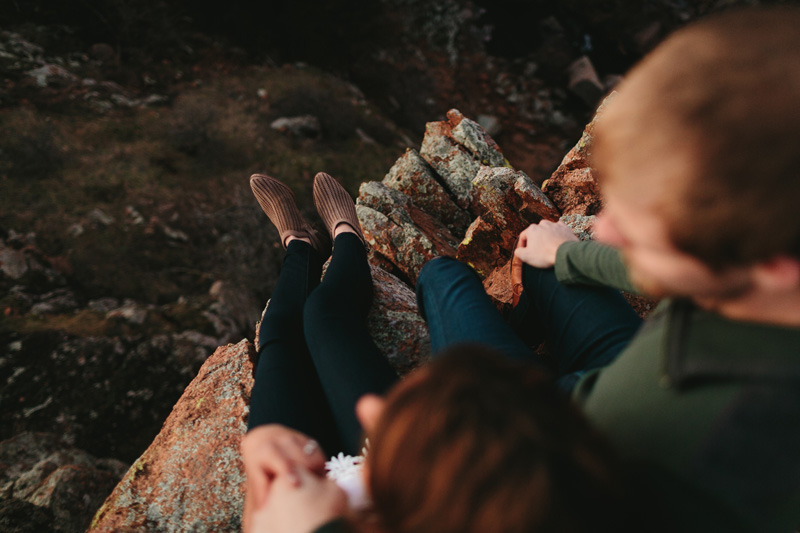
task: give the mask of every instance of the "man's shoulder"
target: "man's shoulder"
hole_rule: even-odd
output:
[[[800,428],[800,330],[729,321],[709,313],[700,312],[681,302],[670,302],[663,312],[649,320],[616,361],[579,384],[576,394],[590,420],[603,430],[626,457],[653,463],[675,476],[712,494],[722,494],[727,505],[760,524],[766,516],[785,516],[790,501],[800,509]]]
[[[577,394],[579,399],[588,395],[602,375],[605,379],[627,379],[627,374],[649,375],[662,388],[688,391],[702,385],[766,386],[780,388],[783,384],[800,389],[800,328],[795,328],[730,320],[713,313],[698,309],[689,302],[678,300],[664,300],[653,314],[643,324],[642,328],[614,362],[590,375],[580,384]]]

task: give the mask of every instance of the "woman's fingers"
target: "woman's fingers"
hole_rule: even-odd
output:
[[[323,474],[326,459],[322,449],[316,441],[296,431],[290,441],[285,443],[284,453],[296,464],[318,474]]]
[[[299,485],[301,481],[297,473],[297,467],[300,466],[316,473],[323,474],[325,458],[321,449],[313,440],[299,432],[278,424],[271,424],[252,429],[244,437],[241,445],[242,455],[248,479],[248,488],[254,492],[254,502],[258,506],[263,504],[267,496],[270,482],[278,475],[284,476],[292,484]]]
[[[252,513],[250,522],[252,526],[251,533],[304,533],[316,530],[322,525],[347,512],[347,496],[335,483],[304,468],[297,466],[297,473],[303,483],[297,487],[283,476],[277,476],[270,489],[270,495],[265,505]]]

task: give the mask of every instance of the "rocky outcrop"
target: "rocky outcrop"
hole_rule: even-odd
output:
[[[564,214],[595,215],[600,211],[601,207],[600,193],[594,170],[590,165],[590,158],[592,149],[594,128],[606,105],[613,97],[615,93],[611,93],[601,104],[594,118],[586,127],[579,141],[564,158],[557,169],[550,178],[543,183],[542,189],[553,202]]]
[[[447,120],[427,123],[422,145],[419,153],[441,177],[459,206],[465,210],[470,206],[472,198],[472,181],[482,165],[501,166],[506,163],[501,151],[492,138],[475,122],[466,118],[457,110],[450,110],[447,114]]]
[[[382,183],[368,182],[361,186],[357,210],[362,227],[374,251],[378,253],[380,262],[388,262],[413,284],[422,265],[437,255],[455,256],[471,265],[484,277],[509,259],[519,232],[530,224],[545,218],[555,220],[560,216],[559,210],[542,192],[528,176],[509,167],[498,146],[479,124],[466,118],[456,109],[447,112],[447,120],[428,123],[420,152],[409,150],[394,165]]]
[[[422,265],[437,255],[455,255],[459,240],[440,222],[418,207],[408,195],[391,188],[380,182],[365,182],[360,188],[358,200],[357,213],[362,224],[365,236],[371,247],[394,264],[413,282],[416,278]]]
[[[576,236],[577,236],[582,240],[589,240],[593,238],[594,232],[594,224],[596,217],[595,215],[568,214],[561,217],[560,221],[564,223],[572,229]]]
[[[217,349],[202,366],[197,376],[187,387],[153,443],[131,467],[96,514],[88,531],[238,531],[241,527],[240,520],[243,502],[244,475],[238,446],[246,428],[255,352],[251,343],[244,340]]]
[[[500,223],[516,227],[523,223],[523,228],[532,223],[542,219],[555,220],[561,215],[549,198],[542,192],[526,174],[509,168],[483,166],[473,181],[473,211],[479,216],[485,216],[491,212]]]
[[[511,258],[507,262],[491,271],[485,278],[483,284],[486,291],[497,307],[500,312],[504,314],[510,310],[513,302],[513,286],[510,275]]]
[[[383,180],[384,184],[409,196],[413,195],[419,208],[441,222],[455,235],[463,235],[470,223],[471,218],[467,212],[458,207],[442,185],[437,181],[435,173],[428,163],[413,149],[407,149],[406,153],[400,157]]]
[[[407,373],[430,357],[430,342],[424,320],[419,316],[412,286],[423,263],[438,255],[454,255],[471,264],[484,280],[485,289],[502,311],[511,304],[510,262],[517,236],[525,227],[542,219],[565,221],[581,238],[590,238],[599,200],[593,194],[594,180],[578,192],[571,190],[570,171],[591,172],[587,159],[591,143],[591,126],[547,185],[553,196],[545,195],[527,175],[508,167],[498,147],[479,125],[452,109],[444,122],[429,123],[420,153],[408,149],[381,182],[365,182],[360,188],[356,210],[369,245],[375,299],[367,321],[375,342],[399,374]],[[239,529],[244,477],[237,447],[245,430],[255,349],[247,340],[217,349],[181,397],[152,445],[134,464],[97,513],[91,531],[109,531],[118,529],[170,531],[193,530],[235,531]]]
[[[115,459],[98,459],[86,452],[68,445],[63,438],[53,434],[26,432],[0,443],[0,492],[6,502],[0,509],[0,524],[2,531],[9,531],[19,521],[12,515],[28,506],[46,511],[56,531],[80,533],[86,530],[94,513],[125,472],[127,465]]]
[[[404,375],[430,358],[430,339],[426,324],[419,314],[415,294],[408,286],[395,276],[373,265],[372,272],[374,288],[372,308],[367,318],[368,327],[378,347],[393,367],[400,375]]]
[[[94,517],[90,531],[116,531],[122,529],[133,531],[183,531],[190,530],[239,531],[242,510],[244,474],[239,454],[239,443],[246,430],[246,423],[253,380],[253,365],[257,348],[244,339],[238,344],[218,348],[208,359],[178,401],[158,436],[144,454],[134,463]],[[373,307],[368,317],[368,325],[378,346],[395,369],[403,375],[427,359],[430,354],[430,344],[425,323],[418,314],[414,292],[399,279],[373,265],[372,272],[375,289]],[[254,335],[258,339],[258,324]]]
[[[110,531],[115,529],[174,531],[190,529],[233,531],[240,527],[243,474],[237,445],[244,431],[252,378],[252,359],[257,351],[248,341],[220,348],[207,360],[175,406],[161,431],[148,449],[134,464],[98,512],[92,525],[92,531]],[[443,180],[415,152],[409,151],[398,161],[384,181],[363,183],[358,200],[357,213],[372,250],[374,293],[373,307],[368,317],[368,326],[378,346],[398,373],[405,374],[430,357],[430,343],[425,324],[417,311],[416,298],[411,287],[423,263],[439,254],[456,255],[469,217],[466,210],[457,206]],[[486,161],[502,162],[499,150],[478,125],[454,111],[448,114],[448,142],[457,143],[476,165],[476,173]],[[509,186],[519,197],[519,207],[551,216],[547,204],[521,176],[515,175]],[[398,269],[404,281],[381,268],[380,264]],[[472,206],[471,192],[464,203],[466,209]],[[485,193],[487,205],[491,198]]]
[[[504,231],[497,225],[493,215],[489,214],[487,216],[476,218],[468,229],[464,239],[458,249],[457,258],[471,266],[482,278],[487,276],[497,265],[508,259],[507,255],[510,253],[503,244],[504,238]]]
[[[472,211],[479,215],[468,230],[464,240],[459,246],[457,257],[473,266],[483,276],[488,276],[493,269],[509,260],[518,236],[526,227],[543,219],[558,220],[559,211],[526,174],[508,168],[483,166],[473,181]]]

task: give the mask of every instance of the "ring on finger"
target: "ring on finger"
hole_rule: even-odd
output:
[[[312,454],[317,450],[319,446],[317,442],[314,439],[310,440],[305,444],[303,448],[303,452],[307,455],[311,455]]]

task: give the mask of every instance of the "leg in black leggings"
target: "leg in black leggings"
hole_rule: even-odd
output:
[[[313,291],[305,305],[304,318],[305,338],[336,424],[344,452],[353,455],[360,453],[362,429],[355,415],[356,401],[366,393],[383,394],[397,379],[397,375],[377,348],[366,327],[366,318],[372,299],[372,278],[363,243],[355,234],[344,233],[336,237],[331,262],[322,283]]]
[[[249,429],[264,424],[279,423],[300,431],[317,440],[327,453],[334,454],[342,450],[330,410],[305,342],[303,330],[303,308],[309,294],[319,283],[322,265],[321,260],[309,244],[299,240],[294,240],[288,245],[280,276],[261,325],[259,339],[260,351],[251,398],[250,414],[248,424]]]

